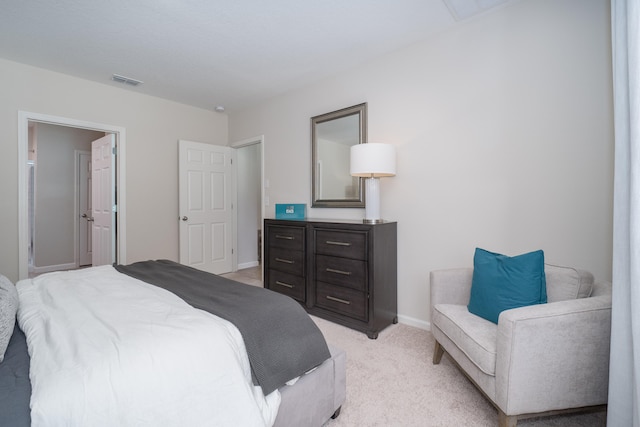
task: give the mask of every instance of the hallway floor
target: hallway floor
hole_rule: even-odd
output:
[[[262,274],[262,266],[258,264],[258,266],[240,270],[234,272],[223,274],[221,276],[244,283],[255,286],[263,287]]]

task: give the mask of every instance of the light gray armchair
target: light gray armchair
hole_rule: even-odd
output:
[[[606,409],[608,385],[611,304],[611,285],[607,283],[594,283],[592,274],[586,271],[546,264],[545,269],[548,303],[507,310],[501,313],[497,325],[467,311],[473,274],[472,268],[431,271],[431,329],[436,341],[432,362],[438,365],[445,350],[466,375],[497,408],[500,427],[515,427],[518,419],[588,409]]]

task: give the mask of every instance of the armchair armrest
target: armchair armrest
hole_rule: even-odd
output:
[[[473,268],[457,268],[453,269],[447,269],[430,271],[430,302],[431,306],[438,304],[450,304],[467,305],[469,302],[473,273]]]
[[[496,380],[496,402],[507,416],[541,412],[564,408],[574,408],[607,403],[611,309],[611,293],[604,295],[525,307],[504,311],[499,315],[497,339]]]

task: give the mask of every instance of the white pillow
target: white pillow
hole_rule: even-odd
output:
[[[18,307],[18,294],[15,286],[9,279],[2,275],[0,275],[0,362],[4,361],[4,356],[14,329],[16,319],[16,315]]]

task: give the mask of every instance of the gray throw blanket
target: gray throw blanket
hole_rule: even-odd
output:
[[[141,261],[128,265],[113,265],[117,270],[130,276],[165,289],[177,295],[193,307],[207,311],[233,323],[239,330],[244,340],[252,370],[254,383],[261,386],[264,394],[268,394],[282,386],[288,381],[303,374],[328,359],[330,355],[324,336],[302,307],[294,300],[286,296],[266,289],[248,285],[176,263],[168,260]]]

